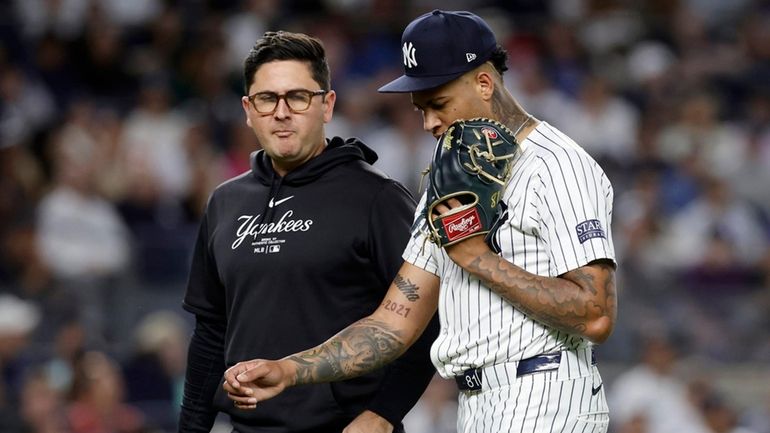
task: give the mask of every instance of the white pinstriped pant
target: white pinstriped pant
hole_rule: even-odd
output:
[[[591,364],[590,349],[562,352],[562,360],[557,370],[529,374],[516,378],[516,362],[495,365],[484,369],[482,390],[477,392],[460,392],[458,415],[458,433],[530,433],[539,432],[590,433],[607,433],[609,421],[608,409],[602,380],[597,368]]]

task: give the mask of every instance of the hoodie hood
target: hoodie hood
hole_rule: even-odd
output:
[[[338,136],[327,140],[327,146],[319,155],[288,173],[282,179],[274,170],[271,159],[264,150],[253,152],[250,157],[251,161],[252,175],[262,184],[270,187],[269,200],[265,202],[259,223],[271,222],[274,216],[274,210],[272,206],[273,198],[277,196],[283,185],[298,186],[310,183],[335,167],[342,164],[361,159],[371,165],[377,160],[377,153],[355,138],[343,139]]]
[[[343,139],[338,136],[327,140],[327,145],[323,152],[290,172],[279,181],[280,185],[298,186],[312,182],[328,171],[341,164],[356,160],[362,160],[371,165],[378,159],[376,152],[356,138]],[[250,157],[253,176],[261,183],[265,185],[274,185],[275,180],[279,177],[273,168],[271,159],[263,149],[252,153]]]

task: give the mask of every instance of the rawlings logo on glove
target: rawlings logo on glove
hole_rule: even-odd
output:
[[[438,141],[428,173],[429,180],[426,205],[423,211],[429,230],[428,239],[442,247],[451,245],[472,236],[483,235],[494,251],[499,252],[499,248],[494,241],[494,233],[507,218],[506,205],[501,201],[502,191],[510,177],[514,157],[519,147],[514,134],[504,125],[491,119],[475,118],[454,122]],[[440,216],[434,214],[435,207],[451,198],[455,198],[463,204]]]
[[[449,241],[461,239],[481,230],[480,218],[478,211],[474,208],[470,208],[463,212],[446,217],[441,220],[443,226]]]

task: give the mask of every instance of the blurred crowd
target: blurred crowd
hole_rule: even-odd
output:
[[[243,58],[263,31],[280,29],[307,32],[324,40],[338,97],[336,113],[326,135],[358,136],[380,154],[378,166],[419,194],[421,170],[427,165],[434,143],[405,95],[380,95],[375,89],[401,71],[400,33],[411,19],[434,8],[471,10],[487,19],[510,54],[505,85],[531,114],[564,130],[600,162],[613,182],[616,198],[612,228],[619,264],[619,325],[610,340],[596,351],[607,373],[613,433],[726,432],[770,433],[770,206],[770,2],[757,0],[503,0],[12,0],[0,2],[0,433],[117,433],[174,431],[191,318],[180,309],[197,224],[211,190],[225,179],[248,170],[248,157],[257,147],[241,108]],[[454,384],[437,378],[406,421],[411,433],[454,432]],[[738,381],[748,369],[760,373],[758,381]]]

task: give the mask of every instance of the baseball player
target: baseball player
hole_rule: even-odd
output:
[[[276,361],[254,360],[241,363],[226,371],[224,387],[231,399],[252,408],[290,386],[344,379],[377,368],[398,357],[420,334],[437,308],[442,328],[430,352],[434,364],[443,377],[456,379],[459,389],[458,432],[606,432],[609,415],[602,382],[591,345],[605,341],[613,330],[617,309],[614,250],[610,232],[613,190],[602,169],[580,146],[553,126],[529,116],[503,86],[502,78],[507,57],[484,20],[471,13],[436,11],[419,16],[406,27],[402,37],[404,75],[379,89],[383,92],[410,92],[413,104],[423,113],[424,129],[440,138],[439,145],[453,146],[447,131],[459,119],[486,117],[507,126],[518,145],[502,194],[508,217],[491,236],[473,236],[442,246],[428,241],[433,235],[424,229],[427,218],[443,219],[464,205],[454,198],[435,204],[422,197],[410,241],[403,255],[405,261],[379,308],[372,315],[353,324],[323,344]],[[436,213],[425,212],[428,204]]]

